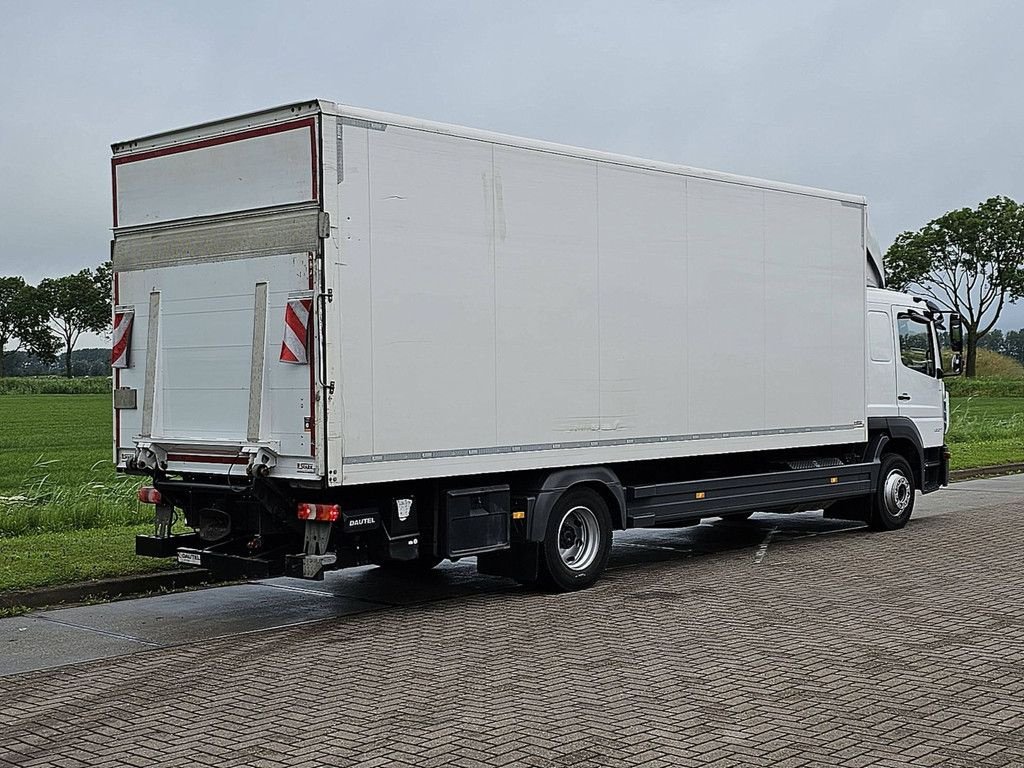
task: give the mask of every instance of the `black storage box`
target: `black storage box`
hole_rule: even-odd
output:
[[[505,549],[509,548],[510,516],[510,490],[508,485],[453,490],[447,492],[447,557],[458,557]]]

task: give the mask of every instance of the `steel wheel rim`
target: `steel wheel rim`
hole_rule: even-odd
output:
[[[564,565],[572,571],[582,571],[590,567],[597,558],[600,546],[601,532],[596,514],[586,506],[575,506],[567,511],[561,518],[557,531],[557,539],[559,554]]]
[[[884,485],[883,496],[886,509],[890,514],[896,517],[901,517],[908,509],[912,500],[913,490],[909,480],[900,470],[894,470],[887,477]]]

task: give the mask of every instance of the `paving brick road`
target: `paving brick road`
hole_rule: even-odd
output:
[[[1006,496],[1010,504],[914,521],[905,531],[881,535],[855,530],[690,558],[672,558],[615,569],[595,588],[568,596],[505,591],[339,618],[0,678],[0,766],[40,766],[421,766],[1024,766],[1024,534],[1019,503]]]

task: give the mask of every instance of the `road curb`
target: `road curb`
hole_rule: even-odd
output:
[[[185,588],[215,582],[215,578],[208,570],[191,568],[129,576],[94,580],[50,587],[33,588],[0,593],[0,609],[33,608],[83,602],[98,599],[111,599],[159,591]]]
[[[950,472],[950,478],[951,482],[957,482],[972,479],[976,479],[1024,472],[1024,463],[1010,463],[1012,464],[994,465],[967,469],[955,470]]]

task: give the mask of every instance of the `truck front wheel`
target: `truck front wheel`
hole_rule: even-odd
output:
[[[569,489],[555,505],[548,519],[541,560],[541,581],[550,590],[563,592],[581,589],[592,585],[604,570],[609,556],[612,534],[611,519],[607,504],[597,492],[588,488]]]
[[[889,454],[882,459],[879,474],[879,481],[872,503],[868,524],[874,531],[894,530],[904,527],[910,519],[915,503],[914,475],[908,462],[901,455]]]

